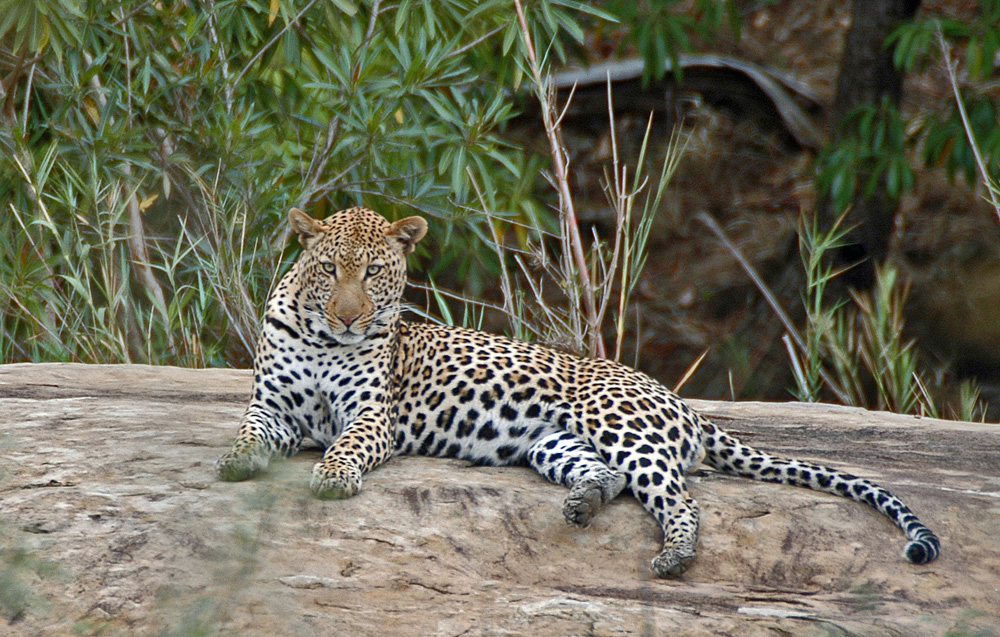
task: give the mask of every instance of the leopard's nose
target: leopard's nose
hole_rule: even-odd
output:
[[[338,319],[346,326],[344,327],[350,327],[350,325],[358,319],[360,315],[356,315],[348,316],[338,315]]]

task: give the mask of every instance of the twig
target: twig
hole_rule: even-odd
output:
[[[407,285],[411,288],[431,293],[436,293],[454,300],[472,304],[501,313],[506,312],[505,308],[489,302],[478,299],[473,299],[458,293],[452,292],[443,288],[432,287],[426,284],[420,283],[412,280],[408,280]]]
[[[122,38],[125,58],[126,78],[126,92],[127,102],[128,124],[131,129],[132,124],[133,112],[132,67],[130,44],[128,29],[123,15],[120,25],[123,25],[122,32]],[[124,8],[122,12],[124,15]]]
[[[469,43],[451,52],[443,57],[442,61],[450,59],[461,55],[494,36],[503,31],[507,27],[506,23],[490,31]]]
[[[155,1],[153,0],[147,0],[127,13],[126,13],[113,24],[117,27],[125,25],[128,20],[132,17],[145,9]]]
[[[632,197],[632,193],[626,193],[627,166],[620,166],[613,102],[612,85],[610,74],[606,80],[608,117],[612,149],[612,161],[613,183],[608,185],[613,187],[613,203],[615,210],[615,234],[614,245],[608,269],[602,278],[606,284],[602,290],[598,315],[599,324],[603,322],[612,294],[612,290],[622,248],[628,253],[628,244]],[[627,269],[622,266],[622,286],[619,291],[619,311],[616,332],[614,361],[620,361],[621,351],[623,341],[626,293],[625,280]]]
[[[991,202],[1000,219],[1000,202],[993,186],[980,149],[972,129],[959,89],[955,69],[958,63],[951,60],[951,48],[946,42],[939,25],[937,29],[937,35],[945,64],[966,135],[972,149],[980,175],[989,194]]]
[[[509,320],[514,323],[516,315],[514,304],[514,292],[506,260],[504,245],[497,232],[493,216],[489,212],[485,199],[471,168],[467,166],[466,171],[472,185],[480,202],[481,209],[487,218],[487,223],[489,227],[501,270],[501,283],[504,308]]]
[[[785,345],[792,367],[793,375],[800,390],[802,392],[799,397],[803,398],[807,397],[810,402],[815,400],[815,396],[811,389],[799,359],[797,351],[790,338],[788,332],[782,336],[782,341]]]
[[[352,77],[357,78],[360,72],[360,68],[369,45],[374,34],[380,12],[381,0],[374,0],[371,9],[371,13],[364,37],[356,52],[356,62],[352,70]]]
[[[568,156],[561,142],[558,123],[555,117],[555,91],[550,79],[543,80],[529,29],[520,0],[513,0],[516,10],[542,112],[543,122],[552,155],[555,174],[555,183],[559,195],[560,215],[564,231],[568,236],[569,247],[581,290],[588,326],[588,338],[591,354],[603,358],[607,356],[600,329],[594,292],[578,225],[568,174]]]
[[[380,10],[381,0],[374,0],[372,5],[371,14],[365,35],[359,51],[364,51],[373,36]],[[359,61],[362,56],[359,54],[358,57]]]
[[[155,276],[150,264],[141,212],[136,188],[131,188],[127,182],[121,189],[128,201],[129,221],[129,232],[128,243],[135,273],[141,284],[150,292],[162,315],[170,349],[175,350],[176,343],[170,323],[168,307],[163,290]],[[102,109],[107,107],[107,97],[97,72],[90,77],[90,82],[96,93],[96,97]],[[132,180],[132,173],[130,164],[124,161],[120,167],[128,182]],[[88,66],[93,65],[93,59],[89,52],[83,51],[83,57]]]
[[[311,0],[307,4],[272,37],[246,64],[232,81],[226,89],[226,99],[228,104],[231,100],[235,89],[239,84],[243,77],[249,70],[263,55],[268,50],[294,25],[296,25],[301,18],[318,0]]]
[[[340,118],[335,116],[329,120],[325,135],[325,142],[322,149],[313,155],[303,180],[307,185],[303,190],[298,207],[303,208],[317,191],[319,187],[319,179],[325,170],[333,149],[334,143],[338,134]],[[352,163],[349,168],[353,169],[356,163]]]
[[[695,214],[695,218],[707,226],[733,255],[761,293],[776,314],[788,333],[802,352],[808,356],[808,349],[803,338],[773,293],[739,249],[731,242],[717,222],[710,216],[703,212]],[[819,371],[821,376],[833,392],[843,404],[851,404],[848,395],[840,387],[834,378],[822,368]]]
[[[209,26],[209,37],[210,41],[218,46],[218,61],[221,71],[223,79],[226,83],[225,96],[226,113],[231,115],[232,107],[233,88],[234,84],[228,81],[230,72],[228,58],[225,50],[225,46],[218,32],[218,22],[215,5],[213,0],[209,0],[208,22]]]

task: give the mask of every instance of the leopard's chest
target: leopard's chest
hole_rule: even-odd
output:
[[[394,401],[391,339],[375,339],[361,347],[344,347],[325,339],[309,339],[305,329],[302,334],[307,338],[289,335],[287,330],[271,329],[259,350],[256,365],[258,398],[297,427],[302,435],[311,438],[324,447],[329,447],[357,418],[362,409],[394,412]]]

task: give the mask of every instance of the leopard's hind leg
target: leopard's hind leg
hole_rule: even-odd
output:
[[[527,456],[528,462],[537,472],[550,481],[571,488],[564,502],[563,513],[568,523],[583,527],[587,526],[600,507],[616,497],[626,486],[626,476],[610,467],[589,443],[566,431],[558,431],[541,438],[530,447]]]
[[[685,571],[696,555],[699,525],[699,506],[688,493],[684,473],[699,464],[704,454],[694,413],[673,394],[647,377],[637,375],[618,385],[607,383],[586,399],[582,421],[587,424],[586,436],[610,467],[624,473],[634,496],[657,521],[663,533],[663,548],[650,564],[656,577],[677,577]]]
[[[636,498],[659,523],[663,534],[662,551],[651,561],[651,570],[657,577],[670,578],[683,574],[696,556],[700,515],[699,505],[688,493],[683,475],[676,468],[650,474],[643,473],[633,476],[631,487]]]

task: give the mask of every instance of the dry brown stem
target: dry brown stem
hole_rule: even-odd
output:
[[[569,179],[569,164],[568,155],[561,141],[560,126],[561,117],[557,117],[555,91],[550,78],[543,78],[523,8],[519,0],[513,0],[524,40],[533,80],[541,107],[543,122],[553,161],[554,179],[559,198],[559,210],[564,242],[569,245],[566,253],[570,255],[575,269],[586,316],[589,348],[589,354],[603,358],[607,355],[601,334],[596,300],[576,215]]]

